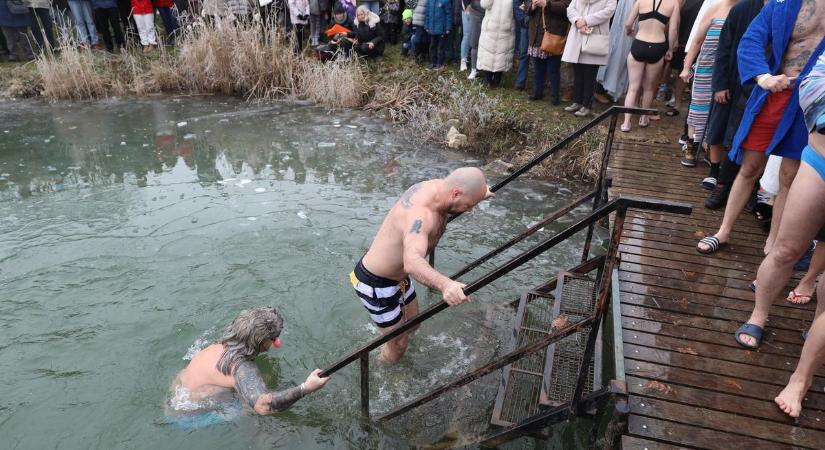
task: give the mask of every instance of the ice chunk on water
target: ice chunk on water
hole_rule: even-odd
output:
[[[251,216],[246,218],[248,219],[246,220],[252,221],[256,221],[257,219],[257,217]]]
[[[298,217],[302,219],[308,219],[308,218],[307,214],[303,211],[298,211],[297,214]]]
[[[125,141],[121,141],[120,144],[121,146],[125,146],[126,144],[126,142]]]
[[[335,147],[337,143],[333,142],[319,142],[317,145],[318,148],[326,148]]]
[[[51,139],[47,138],[48,139],[44,139],[44,143],[50,143],[51,141]]]
[[[180,121],[182,122],[178,122],[177,125],[179,127],[184,127],[189,123],[185,121]]]
[[[183,138],[185,140],[195,139],[196,138],[196,134],[192,133],[188,133],[184,135]]]
[[[243,186],[249,183],[251,183],[251,180],[249,179],[241,179],[237,184],[238,187]]]
[[[255,192],[258,193],[262,193],[266,191],[266,189],[264,188],[255,188]]]
[[[57,171],[57,168],[53,166],[49,165],[48,167],[47,165],[47,170],[52,172]]]

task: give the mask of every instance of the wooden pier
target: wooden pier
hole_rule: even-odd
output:
[[[623,142],[615,146],[609,172],[613,179],[611,195],[640,195],[689,202],[695,207],[690,217],[629,211],[621,240],[619,275],[624,362],[630,407],[627,432],[622,438],[622,449],[672,449],[677,448],[748,449],[825,448],[825,371],[821,368],[806,398],[798,424],[783,414],[773,402],[795,368],[802,346],[801,332],[813,319],[815,302],[800,307],[776,298],[760,350],[748,351],[734,341],[734,332],[749,316],[755,297],[749,286],[759,266],[766,234],[751,214],[743,213],[734,229],[729,246],[710,257],[699,254],[694,248],[699,239],[716,231],[724,210],[712,211],[702,206],[707,193],[700,185],[708,166],[681,167],[677,145],[635,144]]]

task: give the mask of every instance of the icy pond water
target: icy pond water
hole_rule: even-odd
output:
[[[405,188],[423,179],[442,177],[455,167],[484,164],[471,155],[414,143],[413,132],[356,111],[331,112],[313,106],[278,103],[254,104],[234,99],[206,97],[114,100],[80,103],[0,102],[0,371],[4,378],[0,403],[0,447],[12,449],[161,448],[192,449],[257,448],[406,448],[430,444],[457,433],[484,432],[489,420],[498,373],[398,419],[377,426],[360,421],[357,364],[338,372],[326,389],[300,402],[286,413],[264,418],[245,413],[235,422],[196,431],[184,432],[165,424],[163,410],[172,380],[194,352],[213,341],[240,309],[274,305],[286,316],[282,348],[258,357],[258,365],[271,389],[300,382],[312,368],[324,366],[378,334],[348,284],[348,273],[366,249],[385,214]],[[503,306],[524,290],[577,263],[576,243],[572,241],[480,291],[473,303],[448,310],[421,326],[404,361],[392,368],[377,363],[372,354],[372,412],[378,414],[486,362],[501,351],[513,312]],[[577,196],[577,186],[526,180],[511,184],[495,198],[450,225],[437,251],[436,268],[450,274]],[[586,213],[582,210],[462,278],[467,283]],[[441,298],[416,285],[423,307]]]

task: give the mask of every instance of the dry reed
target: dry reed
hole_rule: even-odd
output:
[[[177,39],[177,49],[168,52],[163,47],[148,56],[134,48],[116,55],[79,50],[70,37],[64,37],[59,53],[46,52],[37,59],[36,66],[41,79],[42,95],[52,99],[77,99],[127,95],[142,95],[165,92],[212,93],[260,99],[284,98],[307,99],[331,108],[355,107],[360,105],[364,96],[366,80],[363,69],[357,59],[341,59],[328,65],[294,52],[292,40],[275,27],[262,27],[260,22],[237,22],[226,20],[209,26],[202,22],[196,22],[185,28]]]

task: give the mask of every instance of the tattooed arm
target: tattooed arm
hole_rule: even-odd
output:
[[[305,395],[319,389],[325,385],[329,378],[318,378],[319,369],[314,370],[302,385],[275,392],[269,392],[266,387],[253,361],[244,361],[237,366],[234,373],[235,386],[237,391],[258,414],[266,415],[284,411]]]
[[[419,215],[418,211],[409,214],[403,237],[403,262],[405,271],[418,281],[431,288],[439,290],[442,294],[444,301],[451,305],[456,305],[468,300],[463,292],[464,284],[454,281],[435,270],[426,260],[426,256],[429,245],[429,236],[432,231],[435,220],[432,215],[423,211]]]

